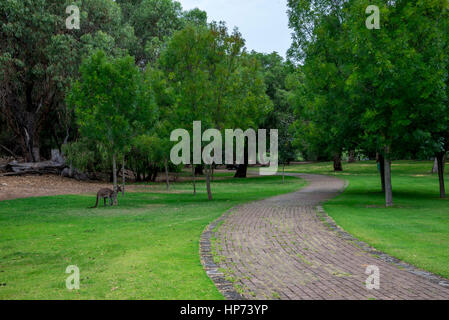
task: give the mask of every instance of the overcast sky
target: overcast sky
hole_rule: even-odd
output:
[[[287,5],[287,0],[178,0],[182,5],[185,10],[197,7],[207,12],[209,21],[213,20],[226,22],[230,30],[237,26],[245,39],[248,51],[255,50],[259,52],[270,53],[275,51],[284,57],[291,43],[291,32],[288,28]]]

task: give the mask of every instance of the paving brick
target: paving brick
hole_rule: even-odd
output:
[[[449,289],[437,283],[445,280],[433,275],[419,270],[384,254],[379,257],[369,253],[375,249],[371,248],[348,235],[331,222],[325,224],[322,219],[329,219],[320,207],[317,211],[317,206],[341,192],[345,183],[338,178],[316,175],[300,175],[309,182],[306,188],[296,192],[240,206],[222,218],[223,223],[215,234],[216,238],[221,240],[221,245],[216,254],[225,258],[216,266],[210,266],[210,258],[203,260],[208,262],[206,269],[210,272],[222,267],[235,279],[234,286],[238,286],[243,298],[248,299],[345,299],[449,299]],[[365,270],[368,265],[376,265],[380,271],[380,290],[368,290],[365,285],[367,277]],[[210,254],[207,240],[210,236],[210,228],[203,233],[204,254]],[[228,299],[241,298],[238,294],[232,295],[229,291],[228,283],[224,281]],[[397,264],[405,265],[406,269],[399,269]]]

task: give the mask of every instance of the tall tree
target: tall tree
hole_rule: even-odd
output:
[[[255,54],[245,54],[244,49],[244,39],[236,28],[231,34],[224,23],[211,23],[210,28],[214,36],[214,44],[211,48],[211,58],[210,69],[212,88],[210,109],[212,126],[221,131],[223,136],[225,128],[236,128],[246,130],[251,128],[256,130],[260,127],[271,108],[272,104],[266,94],[263,69],[261,62]],[[239,164],[235,177],[246,178],[248,159],[247,154],[248,146],[245,138],[244,164]],[[209,167],[206,176],[210,175],[211,166]]]
[[[385,197],[387,206],[393,206],[391,179],[391,160],[395,157],[399,157],[426,144],[435,126],[434,117],[442,114],[445,97],[444,87],[445,73],[442,45],[442,35],[437,22],[443,11],[444,1],[419,2],[399,1],[391,2],[377,1],[373,3],[379,6],[382,18],[379,30],[368,30],[362,23],[366,18],[362,9],[367,7],[368,1],[357,0],[351,8],[351,18],[348,22],[351,32],[349,40],[354,48],[355,62],[357,66],[351,76],[349,87],[366,109],[362,117],[367,142],[383,155],[385,175]]]
[[[436,23],[438,23],[439,31],[438,36],[432,40],[442,44],[438,48],[444,58],[444,63],[446,72],[445,88],[446,86],[445,99],[441,108],[437,108],[436,112],[432,112],[435,127],[434,125],[432,132],[433,149],[435,153],[440,191],[440,198],[446,198],[445,179],[444,180],[445,165],[447,157],[447,152],[449,152],[449,55],[447,55],[449,48],[449,3],[446,3],[445,9],[441,11],[441,15],[437,15]],[[435,43],[430,43],[433,45],[428,50],[435,50]]]
[[[81,79],[74,84],[68,98],[68,104],[74,107],[81,136],[96,144],[109,155],[112,165],[114,190],[117,190],[117,159],[124,154],[132,139],[149,126],[152,121],[154,109],[154,103],[151,88],[145,85],[140,71],[134,63],[134,59],[128,56],[123,58],[109,58],[100,51],[91,57],[85,60],[80,68]]]
[[[175,96],[173,107],[174,112],[170,113],[170,120],[180,128],[184,128],[191,131],[193,121],[201,121],[203,131],[214,128],[223,131],[231,125],[240,128],[257,127],[270,102],[265,94],[265,85],[256,59],[246,56],[243,50],[244,42],[237,30],[230,34],[223,23],[213,23],[207,26],[200,26],[189,24],[182,30],[176,33],[168,43],[161,56],[159,63],[161,69],[166,76],[167,85]],[[206,180],[209,200],[212,200],[211,181],[212,164],[206,167]],[[194,166],[191,173],[194,179]]]
[[[205,126],[209,121],[209,114],[207,110],[210,88],[210,83],[208,80],[206,53],[211,42],[212,36],[206,27],[197,27],[190,24],[185,28],[175,33],[162,52],[158,64],[162,72],[166,77],[167,86],[172,92],[175,98],[172,107],[174,111],[171,115],[170,121],[179,128],[183,128],[189,131],[192,137],[192,125],[194,121],[201,120]],[[194,167],[192,162],[192,173],[194,193],[196,195],[196,187]]]
[[[278,129],[279,138],[279,160],[283,167],[289,162],[295,159],[296,155],[296,149],[293,144],[294,136],[291,128],[294,121],[294,109],[291,105],[292,88],[294,88],[295,77],[292,75],[295,71],[295,67],[290,61],[286,61],[275,52],[267,54],[251,52],[256,57],[260,64],[266,86],[266,93],[272,103],[272,107],[267,114],[261,126],[266,129]]]
[[[351,54],[351,47],[346,43],[349,31],[345,24],[347,13],[348,1],[289,1],[290,7],[289,13],[291,24],[301,21],[306,24],[295,27],[294,43],[290,51],[292,58],[299,60],[304,65],[300,66],[304,82],[297,84],[303,88],[296,90],[302,97],[296,100],[296,108],[298,117],[296,124],[298,139],[303,147],[316,154],[324,154],[333,159],[335,171],[342,171],[341,156],[343,151],[354,150],[357,146],[361,133],[359,118],[360,118],[360,109],[352,100],[345,87],[351,73],[353,64]],[[305,13],[310,12],[310,16]]]
[[[131,29],[122,23],[120,7],[112,1],[104,0],[89,0],[81,1],[39,0],[28,0],[20,1],[6,0],[0,2],[0,108],[7,121],[8,126],[17,137],[17,142],[21,147],[22,153],[28,161],[39,161],[44,128],[51,132],[48,136],[52,141],[52,145],[58,147],[68,139],[68,135],[73,132],[71,112],[65,108],[64,98],[66,89],[77,73],[82,57],[96,48],[100,48],[112,54],[123,54],[125,45],[132,36]],[[80,29],[67,29],[66,24],[67,15],[66,8],[71,4],[77,4],[80,10]]]

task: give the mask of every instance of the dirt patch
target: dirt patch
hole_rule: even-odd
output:
[[[0,201],[21,198],[41,196],[61,195],[70,194],[77,194],[96,193],[100,188],[111,187],[111,184],[99,182],[83,182],[54,175],[29,175],[27,176],[16,176],[4,177],[0,176]]]
[[[55,175],[36,175],[14,176],[4,176],[0,175],[0,201],[21,198],[58,195],[79,194],[95,194],[101,188],[113,188],[111,183],[96,181],[88,181],[86,182]],[[165,187],[165,176],[160,175],[156,181],[158,182],[146,185],[138,184],[130,184],[126,186],[126,191],[137,192],[166,193]],[[170,173],[170,180],[172,184],[175,180],[178,182],[186,182],[192,179],[190,176],[177,176]],[[203,183],[205,176],[196,177],[197,183]],[[215,177],[214,181],[229,179],[232,177]],[[170,190],[170,193],[183,193],[186,191],[176,191]],[[257,176],[256,174],[248,172],[248,177]],[[230,171],[224,170],[216,170],[216,172],[224,173]]]

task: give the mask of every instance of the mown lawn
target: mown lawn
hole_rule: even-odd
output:
[[[94,203],[94,196],[62,196],[22,199],[0,202],[0,299],[223,299],[203,270],[199,256],[199,238],[204,228],[228,209],[238,204],[297,190],[304,185],[304,180],[289,177],[283,185],[280,177],[260,177],[245,179],[231,179],[213,182],[214,202],[207,201],[204,183],[198,183],[199,195],[191,195],[192,184],[182,183],[174,185],[170,193],[163,193],[163,183],[158,193],[129,193],[123,198],[119,198],[120,206],[95,209],[86,209]],[[80,290],[70,291],[66,289],[65,282],[68,275],[64,272],[69,265],[79,266],[81,282]]]
[[[395,207],[388,209],[384,207],[384,196],[381,190],[380,178],[374,161],[344,164],[344,173],[333,173],[331,163],[324,163],[289,166],[286,171],[295,172],[319,173],[338,176],[349,181],[349,185],[346,191],[338,197],[326,203],[324,207],[331,217],[344,229],[358,238],[381,250],[416,266],[433,272],[449,279],[449,200],[439,198],[438,175],[430,173],[433,163],[429,161],[394,161],[392,167],[392,179]],[[449,180],[446,176],[446,184],[449,191]]]

